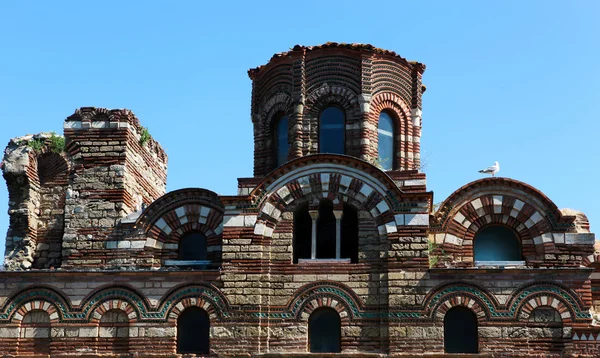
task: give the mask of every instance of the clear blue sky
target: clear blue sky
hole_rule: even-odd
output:
[[[427,162],[428,185],[438,203],[462,185],[481,177],[476,171],[498,160],[502,165],[500,175],[524,181],[542,190],[559,206],[585,211],[592,222],[592,231],[600,229],[600,184],[600,149],[597,142],[600,137],[600,1],[322,1],[295,2],[225,1],[0,1],[0,145],[4,145],[12,137],[44,131],[62,132],[62,121],[79,106],[131,108],[169,154],[168,191],[184,187],[204,187],[222,194],[235,194],[238,177],[252,176],[253,142],[250,115],[251,83],[245,71],[267,62],[274,53],[285,51],[296,44],[315,45],[329,41],[369,43],[428,65],[424,78],[422,155]],[[0,184],[0,244],[2,248],[8,223],[6,186]]]

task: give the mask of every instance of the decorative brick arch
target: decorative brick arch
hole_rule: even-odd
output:
[[[374,144],[369,147],[374,152],[368,153],[372,158],[377,158],[378,138],[377,130],[380,114],[385,111],[390,112],[394,123],[394,157],[394,170],[412,170],[421,161],[418,157],[420,149],[419,145],[420,132],[413,125],[411,118],[411,111],[401,97],[389,92],[380,92],[370,101],[370,109],[366,121],[371,124],[372,130],[367,127],[367,136]]]
[[[205,284],[199,285],[196,284],[177,287],[165,295],[159,306],[159,312],[164,312],[164,319],[171,322],[176,322],[180,314],[188,307],[198,307],[204,309],[207,313],[211,321],[220,321],[227,316],[230,309],[229,304],[225,296],[215,287],[211,285]]]
[[[472,284],[460,282],[445,284],[438,288],[431,291],[425,299],[425,311],[428,316],[435,320],[442,321],[447,311],[456,306],[463,306],[472,310],[476,315],[479,322],[491,319],[498,310],[498,303],[494,297],[483,289]]]
[[[323,307],[329,307],[335,309],[338,313],[342,322],[348,321],[357,317],[362,309],[362,306],[358,297],[350,288],[337,282],[327,281],[321,281],[308,284],[298,289],[289,303],[288,308],[294,318],[301,321],[307,321],[311,313],[317,309]]]
[[[507,305],[507,309],[513,314],[515,319],[522,320],[528,318],[530,313],[536,308],[542,306],[549,306],[555,308],[561,315],[563,322],[579,321],[583,320],[587,321],[591,319],[589,311],[578,296],[569,289],[554,283],[538,283],[540,282],[524,286],[513,293],[511,298]]]
[[[99,323],[102,317],[105,313],[109,311],[114,310],[122,311],[128,318],[130,323],[134,322],[138,317],[138,315],[132,304],[126,300],[118,299],[109,299],[100,304],[97,305],[92,314],[90,318],[90,322],[95,323]]]
[[[553,296],[547,295],[541,295],[539,296],[530,298],[522,307],[518,315],[519,320],[523,320],[524,321],[528,320],[531,314],[536,308],[541,307],[550,307],[558,311],[562,318],[563,322],[572,320],[571,313],[566,305],[559,299]]]
[[[145,318],[149,318],[148,313],[151,308],[149,302],[145,299],[143,295],[133,288],[128,286],[112,286],[104,286],[97,289],[90,293],[82,302],[80,306],[81,312],[78,318],[82,319],[86,319],[90,322],[98,322],[103,314],[112,309],[125,311],[130,321],[139,320]]]
[[[317,149],[304,154],[319,152],[318,144],[319,128],[319,118],[322,111],[329,106],[336,105],[343,109],[345,116],[345,148],[346,154],[358,157],[360,155],[359,148],[351,145],[355,140],[359,140],[361,134],[360,129],[348,129],[361,121],[361,113],[358,95],[347,88],[338,86],[330,86],[325,83],[307,96],[303,116],[305,123],[310,125],[310,139],[313,144],[313,149]]]
[[[600,254],[598,254],[594,253],[583,258],[582,265],[586,267],[592,267],[596,268],[600,267]]]
[[[467,295],[454,295],[446,298],[436,309],[434,319],[438,322],[443,322],[446,314],[449,310],[453,308],[458,306],[467,308],[471,310],[476,315],[478,323],[480,324],[486,321],[486,311],[481,305],[474,297]]]
[[[524,183],[509,178],[486,178],[467,184],[456,191],[442,204],[437,212],[431,218],[431,231],[435,236],[435,241],[454,252],[458,250],[463,257],[473,257],[473,241],[476,234],[484,226],[497,224],[507,226],[514,230],[521,242],[523,255],[527,260],[542,260],[545,252],[554,248],[555,242],[553,233],[563,233],[573,229],[575,217],[562,215],[554,203],[538,190]]]
[[[267,237],[271,237],[275,227],[282,217],[282,212],[300,201],[327,198],[348,203],[357,209],[369,211],[377,223],[380,236],[384,237],[398,231],[398,225],[404,225],[404,222],[400,223],[394,215],[397,210],[395,206],[401,199],[402,193],[389,177],[373,166],[361,160],[342,156],[321,154],[297,159],[288,163],[277,170],[269,179],[258,186],[251,195],[255,197],[256,205],[259,213],[254,229],[254,234]],[[304,166],[305,162],[312,165]]]
[[[274,131],[276,123],[274,122],[276,114],[282,114],[287,115],[290,121],[293,119],[292,106],[292,99],[290,94],[286,92],[277,92],[273,94],[259,107],[260,113],[256,115],[258,117],[254,124],[254,129],[255,147],[254,151],[255,167],[260,167],[266,172],[270,171],[275,168],[276,164],[275,160],[276,146],[275,135]],[[295,135],[300,135],[300,133],[288,133],[288,142]],[[292,123],[288,123],[288,128]]]
[[[216,320],[219,318],[216,310],[212,302],[202,297],[189,297],[181,300],[171,309],[168,316],[168,320],[172,322],[176,322],[180,314],[186,309],[190,307],[198,307],[206,311],[211,321]]]
[[[259,126],[260,130],[264,131],[265,138],[269,138],[272,134],[273,123],[272,122],[274,114],[283,113],[290,115],[292,111],[292,103],[291,94],[284,92],[277,92],[270,96],[261,106],[260,119]]]
[[[50,304],[50,308],[42,309],[49,313],[51,309],[53,315],[52,319],[62,320],[66,318],[72,310],[70,302],[66,296],[60,292],[52,288],[44,286],[25,287],[25,289],[14,294],[11,298],[7,299],[0,310],[0,322],[8,323],[14,320],[21,321],[24,312],[28,312],[32,310],[32,306],[28,303],[36,301],[39,302],[46,302]],[[24,310],[20,314],[18,310]],[[47,305],[43,304],[44,308]]]
[[[13,323],[21,323],[24,316],[28,313],[32,311],[43,311],[47,313],[49,317],[51,324],[58,323],[60,318],[57,307],[52,303],[48,301],[44,300],[33,300],[25,303],[17,309],[12,318]]]
[[[171,192],[160,198],[148,207],[137,220],[137,225],[145,229],[147,236],[145,248],[156,251],[156,255],[161,258],[177,258],[179,240],[184,234],[197,231],[203,233],[206,237],[208,247],[215,247],[214,252],[220,253],[223,215],[223,207],[217,194],[204,189],[189,188]],[[218,260],[218,256],[212,259]]]

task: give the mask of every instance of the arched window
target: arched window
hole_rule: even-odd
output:
[[[477,232],[474,239],[474,259],[476,262],[497,261],[522,261],[520,240],[512,230],[504,226],[498,225],[493,225],[485,227]]]
[[[392,170],[394,162],[394,127],[392,117],[386,112],[381,112],[378,123],[378,160],[379,164],[383,170]]]
[[[209,354],[209,341],[210,323],[208,314],[202,309],[198,307],[189,307],[181,313],[177,321],[177,353],[184,354]]]
[[[315,310],[311,315],[308,322],[309,330],[309,337],[310,353],[337,353],[341,352],[341,322],[340,317],[337,311],[328,307],[322,307]]]
[[[111,353],[127,353],[129,344],[129,319],[126,313],[120,310],[114,309],[104,313],[100,319],[98,335],[99,335],[98,346],[98,351],[105,350]]]
[[[349,205],[345,204],[341,207],[335,208],[331,200],[323,199],[315,210],[309,210],[308,204],[302,203],[294,213],[294,264],[300,259],[349,259],[354,263],[358,262],[358,215],[355,209]]]
[[[18,347],[20,355],[50,355],[50,318],[47,312],[40,310],[34,310],[27,313],[23,318],[21,323],[19,347]]]
[[[179,248],[179,260],[207,260],[207,241],[206,237],[203,233],[199,232],[193,232],[185,235],[180,239]]]
[[[448,310],[444,318],[444,347],[446,353],[478,353],[478,330],[477,317],[470,309],[461,306],[457,306]]]
[[[324,153],[345,154],[345,117],[344,113],[340,108],[332,106],[325,109],[321,114],[319,120],[319,152]]]
[[[317,221],[317,245],[316,250],[317,258],[336,258],[336,236],[337,232],[336,223],[336,217],[334,214],[334,209],[332,201],[328,200],[322,200],[319,206]]]
[[[284,115],[277,119],[274,134],[275,132],[276,160],[276,166],[279,167],[287,161],[288,157],[289,150],[288,133],[288,117]]]

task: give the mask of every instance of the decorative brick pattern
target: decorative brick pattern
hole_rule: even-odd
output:
[[[389,110],[402,109],[403,113],[397,110],[395,143],[397,156],[393,169],[398,170],[420,169],[420,114],[417,125],[413,119],[413,109],[420,111],[422,90],[421,76],[425,68],[422,64],[407,61],[394,53],[367,45],[330,43],[325,45],[309,47],[297,46],[290,52],[274,56],[268,64],[248,71],[253,82],[252,111],[255,144],[254,159],[254,175],[260,177],[275,169],[273,130],[273,121],[277,114],[287,114],[289,118],[288,139],[291,147],[289,159],[319,153],[319,115],[325,108],[332,105],[339,106],[345,113],[345,154],[363,159],[374,164],[377,160],[377,120],[382,105]],[[373,105],[374,100],[379,101]]]
[[[436,214],[432,216],[432,241],[440,245],[444,251],[451,255],[451,264],[461,266],[473,266],[473,240],[480,229],[489,225],[501,225],[509,227],[516,232],[521,241],[522,251],[528,265],[545,266],[567,265],[578,266],[582,264],[583,258],[587,259],[586,265],[594,257],[589,255],[593,250],[592,240],[593,234],[577,233],[574,223],[575,217],[563,215],[545,195],[526,184],[514,180],[502,178],[489,178],[476,181],[459,189],[442,204]],[[571,239],[580,234],[581,239]],[[568,243],[578,242],[574,245]]]
[[[600,275],[600,255],[594,251],[595,237],[585,214],[569,209],[560,209],[540,191],[520,181],[504,178],[488,178],[469,183],[452,193],[435,212],[425,173],[420,172],[421,102],[423,65],[369,45],[330,43],[312,47],[299,46],[273,57],[267,65],[248,71],[252,81],[252,116],[255,145],[254,177],[238,179],[238,195],[224,196],[202,188],[181,189],[165,194],[167,156],[130,111],[83,107],[64,122],[65,148],[56,150],[57,136],[45,133],[12,139],[5,152],[2,168],[11,197],[5,271],[0,272],[0,353],[13,356],[123,356],[128,355],[172,357],[176,355],[179,317],[187,308],[197,307],[208,313],[210,357],[248,356],[279,357],[309,354],[309,316],[321,307],[334,308],[341,320],[341,356],[370,357],[444,355],[444,318],[449,309],[463,305],[474,312],[478,321],[479,356],[510,357],[597,357],[600,353]],[[336,227],[340,242],[356,246],[336,259],[297,260],[296,234],[303,229],[296,209],[315,209],[326,198],[338,215],[351,215],[353,235],[349,237]],[[472,249],[475,235],[488,225],[505,225],[518,236],[525,262],[514,266],[475,266]],[[319,154],[319,114],[330,104],[345,109],[345,155]],[[377,166],[378,118],[383,110],[393,116],[395,161],[392,170],[384,172]],[[199,231],[206,237],[208,260],[178,261],[183,236]],[[274,119],[283,114],[288,116],[289,161],[275,169]]]

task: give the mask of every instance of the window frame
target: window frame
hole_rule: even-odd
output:
[[[317,308],[311,312],[307,322],[308,345],[307,349],[309,353],[326,354],[331,354],[342,353],[343,349],[342,344],[342,320],[338,312],[334,308],[327,306],[323,306]],[[338,350],[334,352],[330,352],[312,351],[311,347],[314,341],[312,332],[314,332],[313,325],[313,321],[315,318],[315,314],[319,314],[323,312],[329,311],[332,319],[334,315],[337,316],[336,322],[334,322],[339,328],[335,338],[339,338],[337,344]]]
[[[177,333],[175,338],[176,340],[176,353],[185,355],[190,354],[200,355],[204,356],[205,355],[210,354],[211,342],[210,331],[211,325],[210,316],[206,310],[201,307],[197,306],[189,306],[182,310],[179,315],[177,319],[176,325]],[[203,315],[202,319],[206,318],[207,328],[207,335],[197,339],[207,339],[206,351],[202,352],[198,351],[190,352],[192,351],[181,351],[180,344],[180,331],[180,321],[182,318],[182,316],[186,314],[187,310],[189,315],[191,313],[188,311],[197,311],[201,315]],[[194,322],[196,323],[194,332],[198,332],[200,329],[198,322]],[[196,336],[200,337],[200,335],[196,333]]]
[[[359,262],[359,246],[360,242],[358,232],[360,225],[359,220],[358,210],[351,205],[344,202],[341,209],[336,209],[333,205],[333,201],[327,198],[322,198],[319,202],[319,206],[315,209],[310,207],[306,201],[299,204],[294,211],[293,227],[292,231],[293,235],[293,243],[292,263],[350,263],[354,264]],[[334,236],[334,245],[333,249],[335,253],[333,257],[320,257],[319,254],[322,241],[327,239],[321,235],[320,226],[322,229],[321,215],[314,219],[316,227],[316,246],[315,257],[312,259],[312,228],[313,220],[310,216],[310,211],[315,211],[319,213],[324,209],[331,209],[331,214],[335,217],[334,211],[342,211],[342,216],[340,220],[339,230],[340,240],[339,244],[340,258],[337,257],[337,241]],[[311,225],[310,229],[305,227],[300,230],[300,224],[305,225]],[[337,219],[334,219],[333,224],[337,233]],[[351,235],[354,231],[357,235]],[[303,245],[301,250],[300,245]]]
[[[273,170],[281,166],[287,162],[289,157],[291,146],[289,142],[289,132],[290,116],[281,111],[275,113],[272,117],[271,130],[272,134],[273,148]],[[279,141],[279,135],[280,123],[284,117],[286,118],[287,124],[286,132],[287,146],[287,152],[286,159],[283,163],[279,163],[279,152],[280,148]]]
[[[208,246],[208,237],[203,231],[199,230],[193,230],[182,233],[179,238],[178,247],[178,254],[177,259],[172,259],[164,260],[164,265],[167,266],[193,267],[196,268],[205,269],[207,266],[212,264],[212,261],[208,259]],[[206,254],[206,259],[202,260],[195,260],[183,259],[181,258],[182,244],[183,239],[194,234],[199,234],[204,237]]]
[[[318,154],[347,155],[346,136],[346,131],[347,115],[345,109],[340,105],[336,103],[330,103],[322,108],[319,112],[317,119],[317,134],[318,150]],[[336,108],[340,110],[343,116],[342,129],[343,139],[342,137],[343,147],[343,153],[337,153],[323,152],[321,142],[321,119],[324,112],[330,108]]]
[[[397,146],[397,135],[398,131],[397,124],[398,120],[397,115],[393,111],[388,108],[383,108],[379,113],[377,117],[377,160],[378,162],[380,157],[379,154],[379,150],[380,146],[379,139],[379,124],[381,119],[381,115],[385,113],[390,117],[392,128],[392,138],[391,169],[381,169],[387,171],[396,170],[397,166],[397,153],[399,152]]]
[[[521,239],[518,233],[511,227],[507,225],[500,223],[491,223],[484,226],[477,230],[473,237],[472,249],[473,253],[473,262],[475,267],[487,267],[494,266],[505,267],[509,266],[514,267],[522,267],[526,265],[526,262],[523,256],[523,244]],[[476,253],[475,249],[476,245],[477,237],[482,231],[493,227],[499,227],[508,231],[512,232],[513,238],[518,242],[520,256],[521,260],[476,260]]]
[[[479,323],[476,313],[470,308],[463,306],[459,305],[450,308],[445,312],[443,322],[443,348],[445,354],[478,354],[480,350]],[[470,312],[471,317],[469,318],[472,319],[475,325],[474,329],[475,337],[475,352],[460,352],[448,351],[448,342],[454,342],[454,340],[448,337],[447,332],[455,331],[447,328],[453,324],[447,323],[448,315],[451,311],[459,312],[457,311]],[[458,317],[463,319],[462,320],[464,324],[464,317]],[[461,330],[463,334],[465,330]],[[452,317],[452,319],[458,319],[456,318]]]

